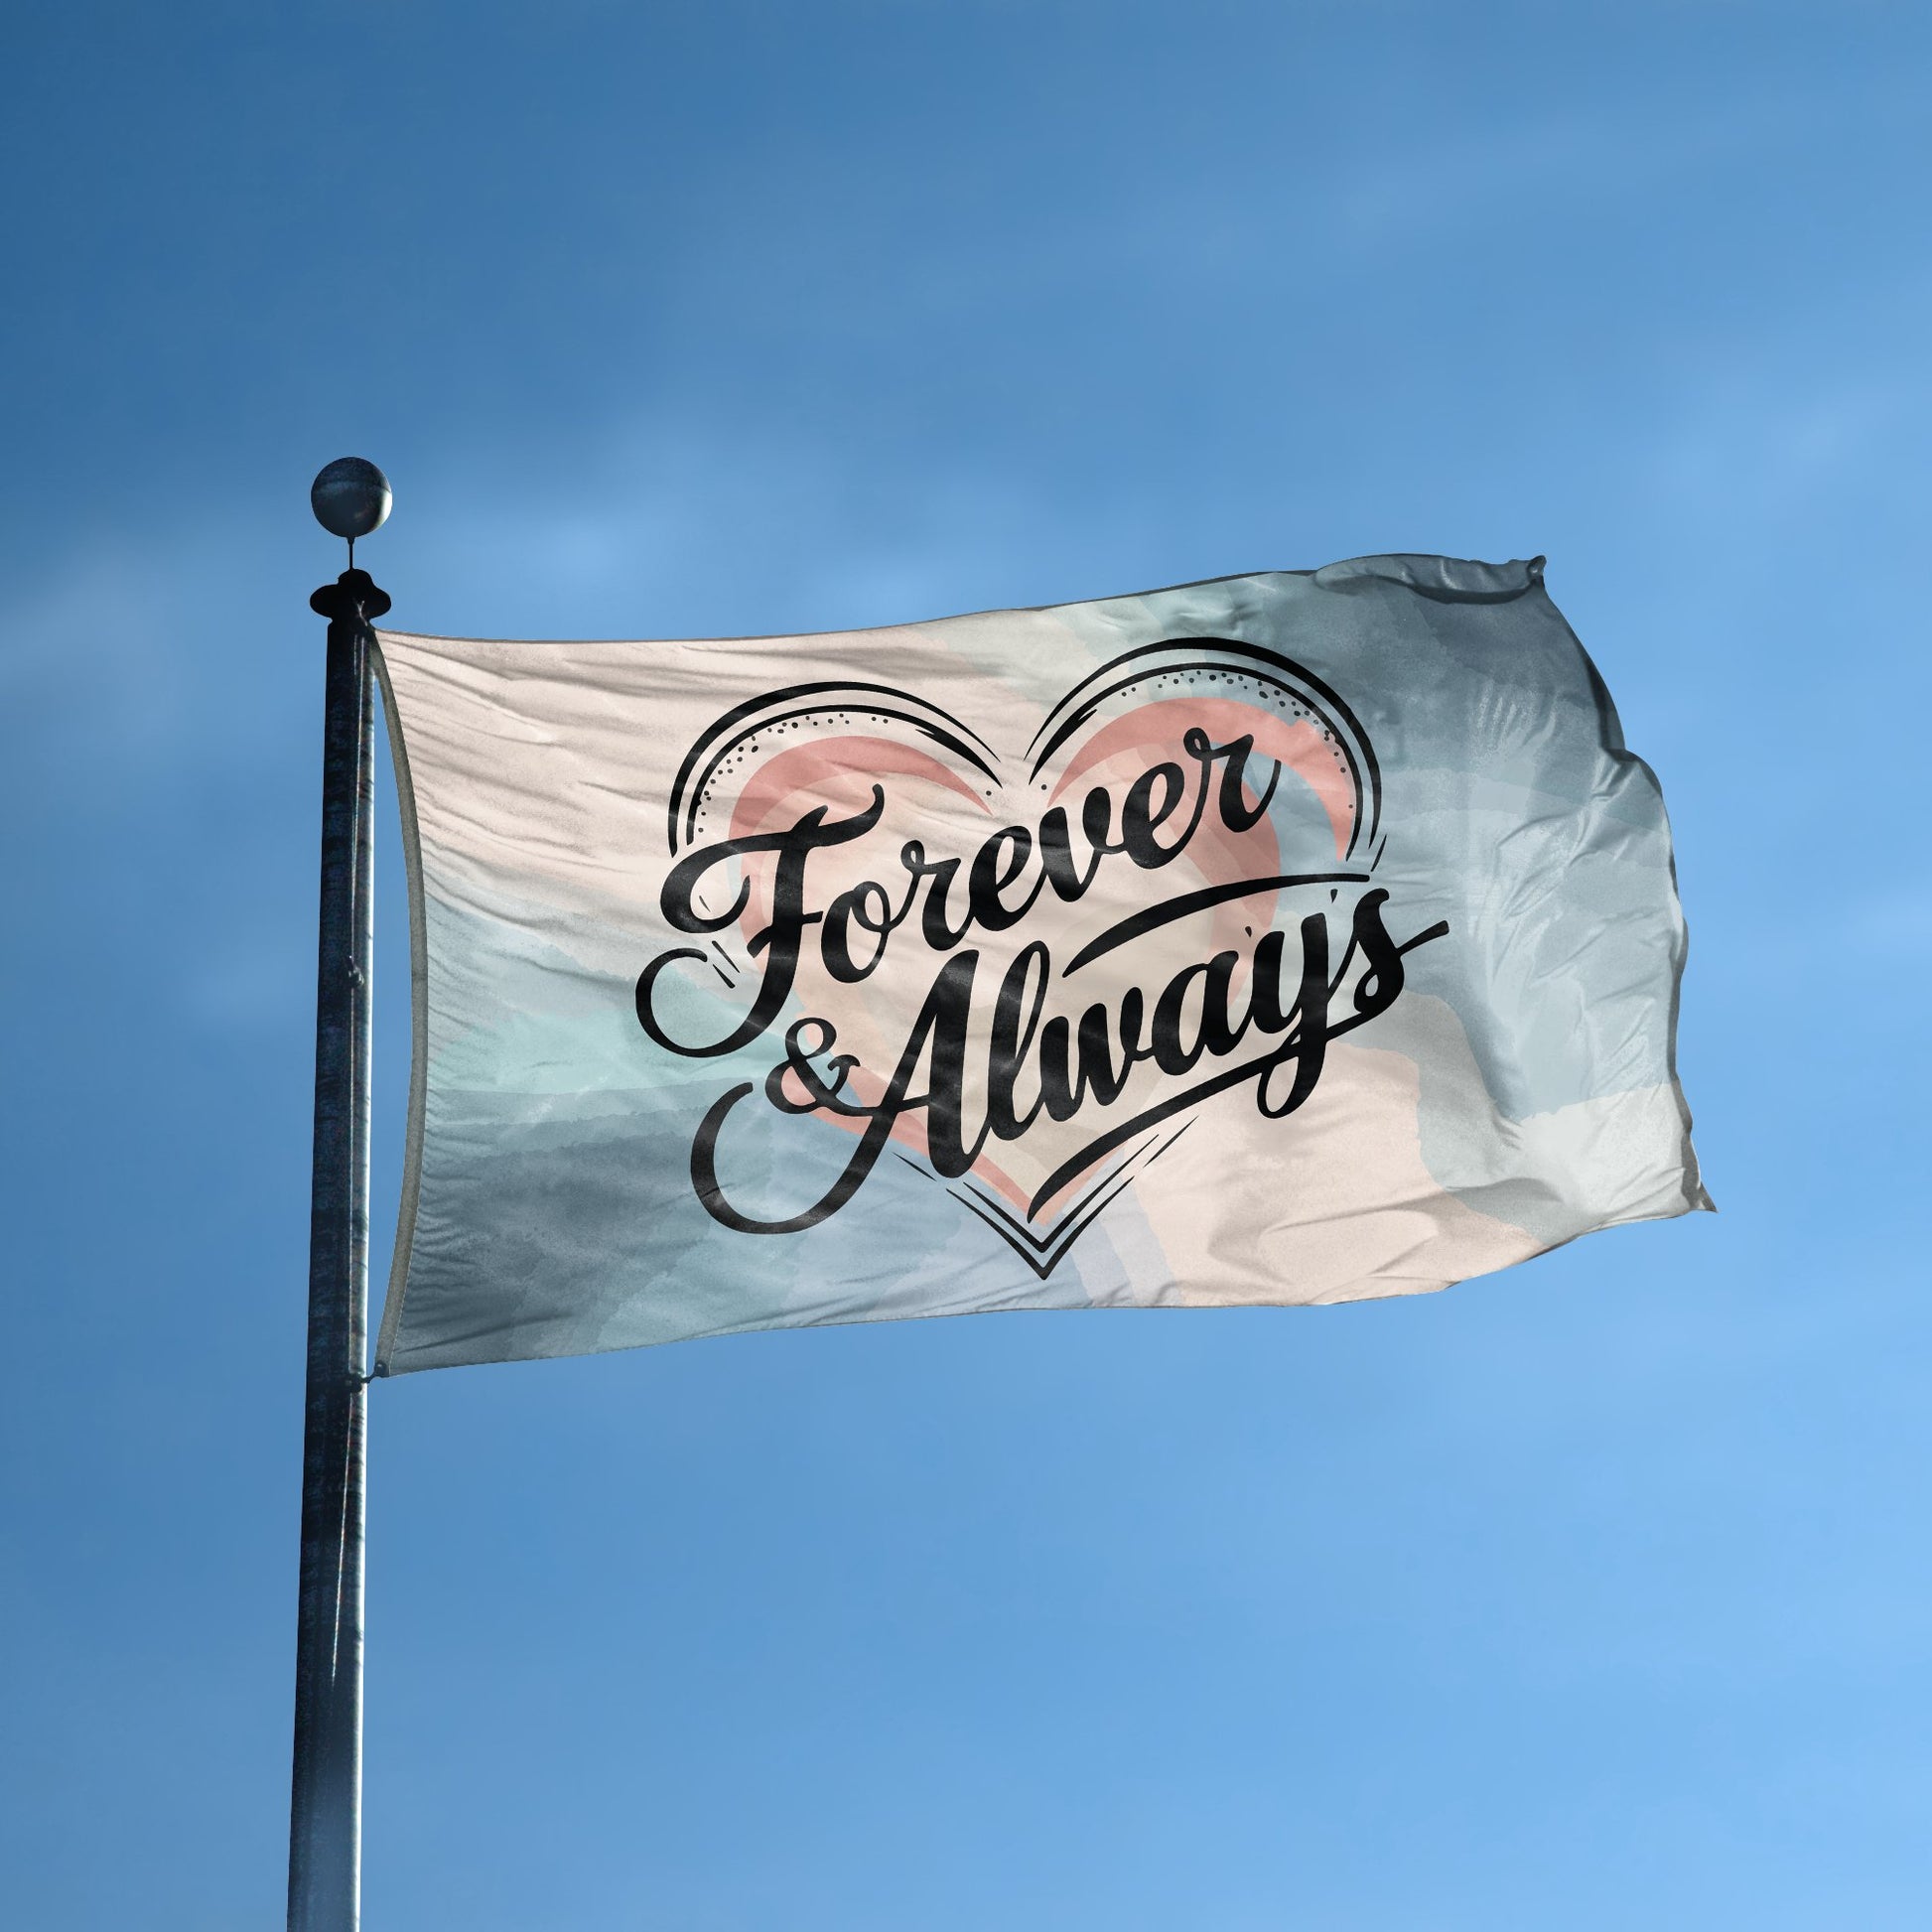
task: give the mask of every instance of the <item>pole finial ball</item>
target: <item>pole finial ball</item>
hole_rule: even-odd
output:
[[[385,521],[392,506],[392,493],[388,480],[380,469],[362,458],[345,457],[328,464],[314,479],[310,498],[317,521],[331,534],[352,541],[373,531]]]

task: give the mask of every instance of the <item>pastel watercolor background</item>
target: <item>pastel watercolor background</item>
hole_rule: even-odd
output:
[[[80,0],[9,19],[0,553],[4,1361],[0,1361],[0,1858],[8,1922],[69,1932],[258,1932],[281,1912],[299,1449],[322,639],[306,596],[342,566],[304,502],[324,461],[364,453],[395,479],[396,517],[360,550],[406,630],[524,637],[795,633],[1059,601],[1394,550],[1550,559],[1548,580],[1666,787],[1691,937],[1679,1058],[1718,1214],[1615,1230],[1449,1294],[1322,1311],[1080,1314],[852,1326],[400,1378],[373,1402],[366,1922],[433,1932],[1107,1931],[1587,1932],[1920,1932],[1932,1890],[1925,1133],[1932,888],[1919,823],[1932,659],[1924,634],[1932,299],[1922,244],[1932,16],[1906,4],[907,4],[123,5]],[[378,1227],[393,1214],[407,1040],[400,856],[378,854]]]
[[[398,1231],[375,1360],[383,1375],[821,1323],[1025,1310],[1326,1304],[1435,1290],[1520,1262],[1593,1229],[1705,1207],[1673,1055],[1685,942],[1663,800],[1534,564],[1386,556],[1056,607],[807,637],[589,643],[381,636],[422,960],[415,1019],[421,1041]],[[737,1086],[714,1171],[734,1213],[783,1222],[834,1187],[860,1127],[823,1107],[787,1118],[760,1098],[795,1027],[850,1060],[851,1090],[876,1106],[944,971],[972,973],[957,1097],[966,1136],[986,1117],[988,1024],[1010,961],[1038,947],[1045,1026],[1099,1014],[1111,1039],[1217,954],[1244,975],[1261,931],[1280,930],[1292,1003],[1312,908],[1334,997],[1295,1032],[1336,1031],[1305,1105],[1284,1112],[1294,1064],[1161,1119],[1159,1103],[1264,1047],[1261,1033],[1179,1077],[1143,1063],[1109,1105],[1038,1119],[1039,1058],[1024,1055],[1014,1099],[1036,1116],[1025,1136],[993,1138],[951,1188],[927,1161],[944,1049],[927,1049],[891,1153],[835,1214],[783,1233],[726,1227],[701,1204],[694,1153],[710,1109]],[[817,963],[839,892],[867,880],[882,908],[915,903],[901,854],[971,872],[982,840],[1071,796],[1078,898],[1035,885],[1028,916],[934,948],[920,931],[934,900],[961,919],[966,880],[938,881],[859,981]],[[687,909],[720,908],[703,944],[669,907],[670,883],[718,840],[780,836],[815,818],[872,829],[811,853],[798,876],[804,942],[780,1009],[727,1055],[673,1053],[742,1035],[774,960],[775,852],[705,868]],[[1164,866],[1086,859],[1091,786],[1122,825],[1133,786],[1157,764],[1171,772]],[[1110,948],[1110,936],[1212,886],[1306,881],[1201,906]],[[1357,901],[1383,901],[1404,961],[1354,952]],[[1402,995],[1360,1029],[1348,1023],[1369,981],[1400,972]],[[1187,733],[1242,749],[1238,768],[1188,759]],[[1226,1018],[1245,1029],[1250,986],[1232,983]],[[1118,1138],[1106,1164],[1074,1163]]]

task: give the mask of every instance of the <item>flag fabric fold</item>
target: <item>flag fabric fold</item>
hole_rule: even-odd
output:
[[[1594,1228],[1705,1208],[1673,1049],[1685,941],[1662,794],[1533,564],[1388,555],[1085,603],[846,633],[677,642],[503,642],[379,633],[409,862],[416,1039],[402,1218],[377,1357],[380,1372],[604,1350],[748,1329],[1019,1309],[1318,1304],[1425,1291],[1515,1263]]]

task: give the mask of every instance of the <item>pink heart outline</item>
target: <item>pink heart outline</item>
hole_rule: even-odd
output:
[[[725,714],[694,742],[672,787],[666,828],[671,851],[714,835],[717,806],[731,792],[730,838],[798,818],[811,805],[861,806],[882,778],[897,777],[964,799],[991,822],[999,795],[1043,789],[1049,806],[1080,780],[1112,766],[1145,771],[1156,752],[1169,760],[1188,725],[1228,743],[1247,722],[1258,753],[1301,777],[1324,814],[1339,862],[1372,845],[1369,868],[1379,861],[1380,775],[1370,743],[1352,712],[1324,682],[1281,654],[1231,638],[1170,638],[1126,652],[1093,669],[1049,710],[1026,751],[1031,764],[1019,785],[1002,778],[1003,759],[978,731],[914,693],[873,682],[818,680],[767,693]],[[1045,1232],[1035,1233],[1034,1216],[1073,1185],[1077,1173],[1039,1197],[983,1151],[951,1195],[991,1226],[1044,1279],[1091,1219],[1192,1124],[1151,1134],[1079,1191]],[[1211,925],[1216,947],[1238,927],[1251,933],[1272,926],[1280,892],[1272,889],[1220,900]],[[739,922],[748,942],[767,923],[769,882],[748,867],[746,902]],[[1225,864],[1241,857],[1237,837],[1203,820],[1204,858]],[[894,1123],[893,1140],[922,1157],[927,1151],[924,1121],[910,1114]],[[1274,828],[1263,814],[1271,862],[1237,868],[1236,878],[1267,879],[1280,866]],[[854,1097],[872,1105],[886,1083],[860,1065],[851,1074]],[[1017,1216],[969,1182],[975,1178],[1020,1210]],[[862,1125],[851,1116],[821,1114],[856,1134]]]

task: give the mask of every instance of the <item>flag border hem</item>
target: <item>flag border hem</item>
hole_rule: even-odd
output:
[[[428,950],[419,829],[411,770],[399,711],[382,648],[382,633],[377,630],[371,656],[379,687],[396,790],[407,887],[410,966],[411,1067],[406,1121],[404,1160],[390,1267],[372,1373],[380,1378],[389,1374],[389,1359],[401,1321],[419,1202],[428,1078],[427,1024]]]

